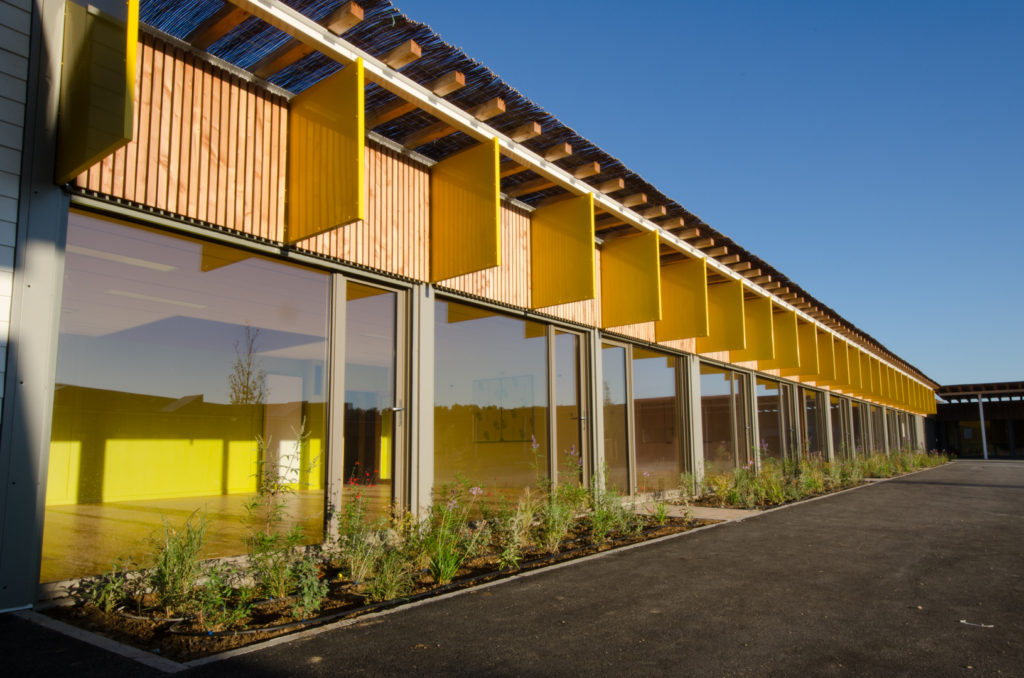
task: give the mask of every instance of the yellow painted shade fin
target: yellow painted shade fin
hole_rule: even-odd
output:
[[[845,340],[835,339],[834,341],[835,383],[838,388],[848,389],[850,385],[850,375],[847,344]]]
[[[774,342],[775,355],[774,359],[759,360],[758,365],[759,369],[791,369],[799,367],[799,349],[797,327],[797,317],[795,311],[785,310],[774,312],[772,327]]]
[[[640,234],[621,237],[606,243],[601,252],[601,308],[603,328],[660,320],[662,316],[661,301],[659,249],[658,235],[653,231]]]
[[[694,258],[671,263],[661,267],[661,281],[663,316],[655,325],[655,335],[658,342],[699,337],[706,337],[709,333],[706,258]]]
[[[365,140],[364,117],[364,73],[362,60],[358,59],[340,71],[302,92],[291,100],[288,118],[287,220],[285,242],[291,244],[365,218]]]
[[[589,193],[536,209],[531,216],[531,308],[538,308],[596,298],[596,275],[594,261],[594,220],[593,195]]]
[[[819,331],[817,341],[818,354],[819,358],[818,382],[833,383],[836,378],[834,348],[833,336],[830,332]]]
[[[709,318],[709,336],[696,339],[696,352],[701,353],[744,349],[746,345],[743,291],[742,282],[737,279],[708,286]]]
[[[434,282],[501,265],[500,234],[499,154],[497,140],[493,139],[472,147],[441,161],[431,168],[430,187],[431,230],[430,241],[431,281]]]
[[[745,349],[731,351],[730,362],[736,362],[774,359],[776,350],[774,340],[772,302],[768,297],[758,297],[744,300]]]
[[[785,376],[814,377],[818,375],[818,361],[817,334],[815,325],[798,320],[797,329],[799,352],[799,365],[795,368],[786,368],[781,370],[780,375]]]
[[[69,0],[65,4],[65,15],[55,171],[55,183],[64,184],[132,140],[133,128],[138,28],[138,0],[128,0],[124,17],[114,17],[91,6],[87,8]]]

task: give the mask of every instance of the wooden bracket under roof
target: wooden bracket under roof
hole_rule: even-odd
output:
[[[408,148],[414,148],[457,132],[456,128],[443,121],[435,123],[410,134],[402,141],[402,145]],[[505,111],[505,101],[500,98],[494,98],[475,107],[470,112],[477,120],[485,121]]]
[[[381,61],[392,68],[398,70],[418,59],[422,56],[422,49],[414,40],[410,39],[397,46],[384,55],[379,57]]]
[[[368,115],[366,119],[366,128],[371,129],[379,126],[417,109],[415,104],[400,98],[396,98],[390,102],[376,109],[372,115]],[[424,85],[438,96],[443,97],[465,86],[465,75],[458,71],[451,71]]]
[[[709,257],[716,258],[724,255],[728,253],[729,249],[727,246],[719,246],[710,248],[705,251],[705,255]]]
[[[636,193],[624,197],[620,202],[623,206],[629,208],[646,203],[647,201],[647,195],[644,193]]]
[[[295,39],[291,39],[279,48],[264,57],[254,64],[250,69],[256,76],[265,79],[289,66],[316,50]],[[354,2],[349,1],[345,3],[319,23],[334,34],[339,36],[363,20],[364,14],[363,8]]]
[[[726,265],[731,265],[739,262],[741,258],[739,254],[733,253],[731,254],[726,254],[718,258],[719,262]]]
[[[667,212],[667,207],[663,205],[648,207],[639,213],[644,218],[651,219],[664,216]]]
[[[540,135],[542,132],[542,127],[539,122],[534,121],[518,126],[507,134],[512,140],[520,143]]]
[[[193,47],[204,51],[210,46],[240,24],[250,16],[249,12],[229,3],[225,3],[222,8],[205,20],[188,35],[187,40]]]

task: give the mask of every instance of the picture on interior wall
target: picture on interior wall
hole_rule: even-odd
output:
[[[473,393],[475,402],[492,404],[479,408],[474,414],[474,442],[480,443],[495,442],[530,442],[534,429],[534,392],[532,375],[478,379],[473,381]]]

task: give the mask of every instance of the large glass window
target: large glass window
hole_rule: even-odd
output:
[[[865,452],[865,436],[864,427],[865,421],[864,412],[865,406],[858,402],[854,401],[851,404],[852,431],[854,451],[857,456],[863,456]]]
[[[804,454],[808,456],[822,456],[825,452],[825,441],[823,436],[824,416],[823,394],[809,389],[801,388],[802,409],[801,416]]]
[[[547,325],[451,301],[437,300],[436,305],[435,364],[434,477],[435,489],[462,477],[470,482],[503,491],[515,492],[549,476],[548,420],[548,350]]]
[[[751,458],[747,429],[748,424],[747,391],[749,382],[746,375],[730,370],[715,367],[702,363],[700,367],[701,379],[700,383],[704,462],[706,472],[713,473],[725,471],[748,464]]]
[[[633,346],[632,352],[633,386],[633,399],[635,430],[637,481],[637,489],[642,492],[673,488],[678,486],[680,474],[684,469],[681,451],[680,410],[677,388],[677,364],[679,359],[673,356]]]
[[[583,483],[586,475],[586,462],[584,446],[586,419],[581,406],[582,378],[580,360],[581,337],[576,333],[559,330],[554,330],[555,356],[556,432],[556,457],[558,461],[555,471],[558,483]]]
[[[851,458],[851,444],[849,440],[849,425],[846,411],[845,400],[833,395],[829,395],[831,427],[833,448],[835,460]]]
[[[871,417],[872,439],[872,453],[882,453],[886,452],[885,426],[885,420],[883,408],[875,405],[870,405]]]
[[[776,381],[756,377],[756,386],[758,425],[760,439],[758,443],[759,454],[763,458],[773,458],[779,460],[784,459],[784,443],[785,439],[783,409],[781,394],[781,384]]]
[[[323,530],[325,411],[329,276],[228,248],[72,212],[69,219],[47,489],[41,581],[52,581],[99,572],[120,556],[138,554],[146,538],[166,520],[179,525],[196,510],[209,520],[206,557],[244,553],[244,502],[256,491],[259,478],[273,477],[291,486],[286,522],[301,525],[309,541],[320,541]]]
[[[626,373],[626,348],[618,345],[602,344],[602,372],[603,378],[602,391],[604,430],[605,480],[607,488],[626,493],[630,492],[629,475],[628,421]]]

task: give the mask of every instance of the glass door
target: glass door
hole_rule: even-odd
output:
[[[367,503],[367,510],[378,516],[387,513],[395,502],[403,504],[404,458],[404,353],[400,309],[404,300],[399,292],[350,281],[345,282],[344,402],[342,500],[346,502],[359,498]]]
[[[553,410],[555,438],[553,448],[552,470],[555,482],[581,484],[587,479],[585,444],[587,420],[586,401],[582,396],[584,389],[583,373],[581,369],[580,352],[583,342],[578,333],[555,329],[552,349],[554,354],[553,385],[555,406]]]

